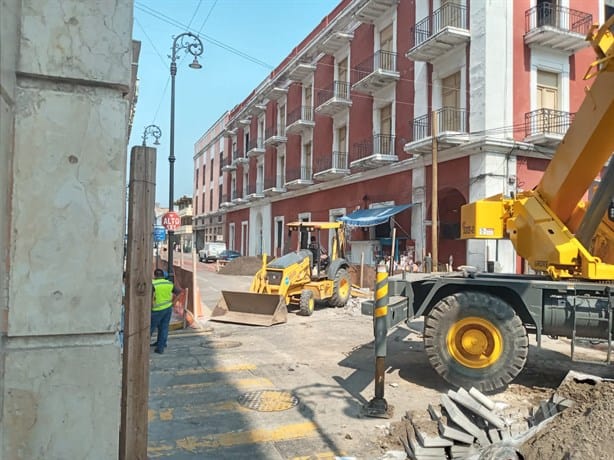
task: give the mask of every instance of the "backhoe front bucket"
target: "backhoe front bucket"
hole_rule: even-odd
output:
[[[222,297],[212,313],[211,321],[215,321],[235,323],[253,325],[266,326],[287,322],[287,307],[284,298],[274,294],[267,294],[248,292],[222,291]]]

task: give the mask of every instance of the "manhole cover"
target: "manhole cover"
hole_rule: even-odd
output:
[[[243,406],[250,409],[264,412],[281,411],[287,410],[297,405],[299,399],[289,392],[285,391],[265,390],[260,391],[255,391],[242,394],[238,399],[238,402]]]
[[[242,343],[237,341],[210,341],[208,342],[202,342],[201,345],[202,347],[214,349],[230,348],[234,348],[238,347],[242,345]]]

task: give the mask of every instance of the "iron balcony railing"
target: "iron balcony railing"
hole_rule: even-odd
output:
[[[560,6],[555,3],[543,2],[529,9],[525,13],[525,33],[544,26],[549,26],[567,32],[573,32],[585,36],[590,30],[592,23],[592,14]]]
[[[395,155],[396,150],[395,145],[395,136],[388,134],[375,134],[373,137],[353,145],[353,155],[356,160],[375,155]]]
[[[255,149],[264,149],[264,142],[262,138],[256,138],[258,139],[251,140],[249,143],[248,147],[248,151]]]
[[[241,157],[241,156],[238,149],[234,149],[232,153],[232,157],[233,161],[234,161]]]
[[[312,179],[312,170],[311,166],[300,166],[302,167],[288,169],[287,174],[286,181],[289,182],[295,180],[303,180],[307,181]]]
[[[468,111],[461,109],[450,107],[444,107],[435,111],[437,115],[437,122],[438,132],[453,132],[468,133]],[[416,118],[410,121],[410,131],[413,135],[413,141],[417,141],[431,136],[431,114],[427,114]]]
[[[454,3],[446,3],[440,8],[434,11],[433,14],[423,19],[416,24],[410,36],[411,41],[410,49],[423,43],[431,37],[447,27],[453,27],[461,29],[468,29],[467,7],[463,5]]]
[[[265,178],[264,183],[264,189],[266,190],[274,188],[282,188],[285,181],[285,179],[283,175],[276,175],[278,176]]]
[[[323,104],[328,101],[334,98],[349,100],[350,98],[350,86],[349,82],[336,80],[332,83],[330,87],[322,90],[318,92],[317,98],[318,102],[318,106]]]
[[[550,109],[538,109],[525,114],[525,137],[543,133],[565,135],[574,118],[575,114],[573,113]]]
[[[268,139],[275,136],[285,136],[285,124],[281,124],[277,127],[280,129],[278,129],[274,127],[270,127],[266,128],[265,133],[265,139]]]
[[[294,110],[289,113],[287,117],[287,126],[288,126],[300,120],[309,121],[313,121],[313,108],[310,106],[301,106]]]
[[[379,50],[372,56],[355,67],[353,73],[353,82],[356,83],[374,72],[374,70],[382,70],[392,72],[397,72],[397,53],[384,50]]]
[[[347,169],[347,152],[333,151],[331,155],[321,157],[316,160],[316,171],[319,172],[325,171],[333,169],[343,170]]]

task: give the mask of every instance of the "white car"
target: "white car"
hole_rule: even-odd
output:
[[[225,243],[217,242],[207,242],[204,246],[198,253],[200,262],[208,262],[217,261],[218,257],[221,252],[227,249]]]

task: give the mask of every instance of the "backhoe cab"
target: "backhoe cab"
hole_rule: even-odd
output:
[[[335,307],[344,307],[349,299],[351,290],[351,279],[348,271],[349,265],[344,257],[345,247],[344,225],[339,222],[294,222],[288,224],[287,251],[284,255],[267,263],[264,255],[262,268],[254,276],[249,292],[222,291],[222,298],[212,313],[212,320],[216,321],[258,325],[271,325],[287,322],[287,306],[298,308],[298,314],[309,316],[313,314],[316,299]],[[329,232],[333,233],[330,250],[326,252],[322,243],[328,236]],[[294,242],[295,250],[289,250]]]

